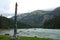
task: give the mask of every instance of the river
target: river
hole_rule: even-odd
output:
[[[31,28],[29,29],[17,29],[17,33],[18,31],[17,35],[22,36],[35,37],[36,36],[42,38],[50,38],[58,40],[60,40],[60,29],[47,29],[35,28]],[[7,34],[13,35],[14,31],[13,29],[9,30],[0,31],[0,34],[4,34],[9,33]]]

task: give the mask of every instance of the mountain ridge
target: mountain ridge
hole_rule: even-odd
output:
[[[23,22],[31,25],[40,27],[44,22],[45,20],[49,20],[55,17],[56,16],[60,16],[60,8],[59,10],[60,7],[56,8],[56,9],[52,11],[48,11],[36,10],[32,12],[23,14],[17,16],[17,20],[20,21],[22,21]],[[58,11],[57,12],[57,10],[58,10]]]

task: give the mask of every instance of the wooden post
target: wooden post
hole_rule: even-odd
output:
[[[16,1],[15,8],[15,15],[14,18],[15,16],[14,23],[14,40],[17,40],[17,3]]]

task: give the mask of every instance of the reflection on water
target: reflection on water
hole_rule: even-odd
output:
[[[22,36],[35,37],[36,36],[42,38],[51,38],[55,39],[60,40],[60,30],[54,29],[45,29],[35,28],[37,29],[31,28],[33,29],[18,29],[17,32],[18,32],[17,35]],[[10,33],[8,34],[13,35],[14,30],[13,29],[9,30],[1,31],[0,34]]]

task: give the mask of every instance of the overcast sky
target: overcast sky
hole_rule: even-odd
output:
[[[18,13],[23,13],[30,12],[36,10],[50,10],[60,6],[60,0],[0,0],[0,14],[7,14],[7,13],[9,14],[13,14],[15,10],[15,4],[17,1],[18,5]]]

